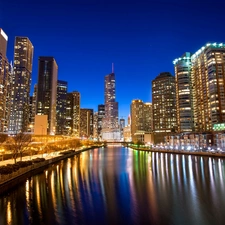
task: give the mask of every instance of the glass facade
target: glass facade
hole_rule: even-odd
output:
[[[39,57],[38,77],[37,92],[37,98],[36,111],[37,115],[47,115],[48,117],[48,131],[47,129],[48,134],[54,135],[56,132],[56,106],[57,90],[58,68],[57,64],[54,58],[52,57]]]
[[[11,82],[12,86],[11,104],[10,112],[9,133],[14,134],[22,131],[27,132],[29,127],[29,110],[30,94],[31,78],[33,58],[33,45],[27,37],[16,37],[15,40],[14,53],[14,57],[13,74]]]
[[[66,134],[66,112],[67,98],[67,94],[68,84],[66,81],[58,80],[57,85],[57,97],[56,114],[56,125],[57,123],[56,130],[56,134],[60,135],[65,134]]]
[[[177,117],[177,126],[178,132],[190,132],[194,131],[193,107],[193,103],[192,98],[193,97],[192,92],[191,71],[191,53],[187,52],[186,52],[179,58],[175,60],[174,60],[176,87],[176,95]]]

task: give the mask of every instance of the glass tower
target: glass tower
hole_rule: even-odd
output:
[[[15,37],[14,56],[14,61],[12,81],[12,86],[11,105],[9,125],[9,133],[14,134],[21,132],[27,132],[29,125],[29,107],[30,97],[31,75],[32,71],[33,53],[33,45],[27,37]]]

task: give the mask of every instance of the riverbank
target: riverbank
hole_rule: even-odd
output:
[[[31,165],[24,168],[21,168],[17,171],[7,175],[1,175],[0,173],[0,195],[6,192],[12,188],[20,182],[21,182],[28,178],[41,172],[49,166],[51,165],[67,158],[69,158],[79,154],[82,152],[96,148],[98,148],[98,146],[92,146],[94,147],[90,147],[82,149],[77,150],[68,154],[61,155],[59,156],[53,157],[42,162]]]
[[[177,150],[158,149],[143,148],[139,148],[131,146],[128,147],[131,148],[135,150],[142,151],[153,152],[166,153],[179,154],[188,155],[203,156],[214,157],[218,157],[225,158],[225,154],[218,153],[204,152],[194,152],[188,151],[190,152],[185,151]]]

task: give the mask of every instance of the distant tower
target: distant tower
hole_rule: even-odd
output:
[[[91,138],[93,137],[93,109],[80,109],[80,137]]]
[[[99,105],[98,106],[98,120],[97,124],[98,130],[97,128],[98,132],[98,138],[102,139],[101,138],[102,126],[102,121],[105,115],[105,105],[101,104]]]
[[[29,105],[30,97],[31,75],[32,71],[33,53],[33,45],[27,37],[15,37],[14,56],[14,69],[12,81],[13,82],[12,89],[12,96],[11,101],[12,101],[10,114],[9,129],[9,133],[14,134],[22,131],[27,133],[29,125]]]
[[[52,57],[47,57],[43,56],[39,58],[38,80],[37,91],[37,109],[36,111],[37,115],[47,115],[48,117],[48,134],[54,135],[56,131],[56,104],[57,90],[58,68],[57,64],[54,58]]]
[[[114,66],[112,66],[112,67],[113,72],[105,76],[105,115],[103,119],[102,135],[102,139],[107,141],[111,141],[120,140],[120,135],[118,123],[118,102],[116,102],[115,87],[115,79]]]
[[[78,137],[80,136],[80,94],[78,91],[74,91],[70,93],[67,93],[67,98],[66,117],[66,125],[67,133],[68,135],[72,135]]]
[[[65,134],[66,134],[66,114],[67,98],[67,94],[68,84],[66,81],[58,80],[57,83],[57,96],[56,113],[56,134],[60,135]]]
[[[123,130],[125,126],[125,119],[121,118],[119,123],[120,127],[121,140],[122,139],[123,141]]]

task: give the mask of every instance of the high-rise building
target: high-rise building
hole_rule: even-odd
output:
[[[94,140],[98,140],[99,139],[98,130],[98,112],[94,112],[93,121],[93,138]]]
[[[125,119],[121,118],[119,121],[119,125],[120,131],[121,140],[123,140],[123,130],[125,126]]]
[[[208,43],[191,56],[192,66],[191,74],[193,87],[194,118],[194,122],[195,130],[198,132],[212,131],[214,124],[225,123],[225,44],[221,43]]]
[[[173,76],[168,72],[163,72],[158,75],[152,82],[152,98],[153,120],[154,142],[157,143],[164,142],[164,136],[165,136],[170,133],[175,131],[177,129],[176,102],[176,94],[175,77]]]
[[[124,127],[123,131],[123,135],[124,141],[130,142],[131,140],[132,142],[131,133],[131,117],[129,114],[128,118],[128,122],[127,126]]]
[[[78,137],[80,136],[80,94],[78,91],[74,91],[71,93],[67,93],[67,98],[66,117],[66,125],[67,133],[68,135],[72,135]]]
[[[9,133],[14,134],[22,131],[24,132],[28,131],[29,121],[29,103],[30,97],[31,75],[32,71],[33,53],[33,45],[27,37],[15,37],[14,56],[14,63],[12,81],[11,109],[10,110]]]
[[[105,115],[102,121],[102,139],[108,141],[119,141],[120,139],[120,135],[118,123],[118,102],[116,102],[115,87],[115,74],[113,70],[112,73],[109,74],[105,76],[105,86],[104,84],[105,90],[105,94],[104,92],[105,100],[105,104],[104,102],[105,108]]]
[[[34,133],[34,126],[36,111],[36,105],[37,89],[37,84],[35,84],[34,87],[33,95],[31,96],[30,97],[30,103],[29,107],[30,107],[29,117],[29,121],[28,132]]]
[[[93,136],[93,109],[86,109],[82,108],[84,109],[80,109],[80,137],[83,138],[92,138]]]
[[[152,132],[152,104],[150,103],[145,103],[141,100],[133,100],[131,106],[131,131],[132,141],[136,142],[139,141],[144,142],[144,135]]]
[[[10,109],[11,88],[12,82],[11,83],[12,75],[12,67],[9,63],[6,56],[7,43],[8,37],[0,27],[0,132],[7,132],[8,130],[8,125]]]
[[[0,55],[1,55],[5,58],[6,58],[6,54],[7,48],[8,37],[2,29],[0,27]]]
[[[98,106],[98,120],[97,124],[98,128],[98,138],[100,138],[101,140],[102,134],[101,136],[102,128],[102,121],[105,115],[105,105],[101,104],[99,105]]]
[[[63,135],[61,134],[66,134],[66,116],[67,98],[67,89],[68,85],[66,81],[58,80],[57,85],[57,97],[56,114],[56,125],[57,123],[56,130],[56,134]]]
[[[48,128],[47,130],[48,134],[53,135],[56,133],[56,106],[57,90],[58,68],[57,64],[54,58],[52,57],[48,57],[42,56],[40,57],[39,58],[38,75],[37,94],[37,98],[36,111],[37,115],[47,115],[48,117]]]
[[[179,133],[184,132],[189,132],[194,131],[194,126],[193,105],[193,101],[192,86],[193,86],[191,82],[191,53],[189,52],[185,52],[181,57],[176,59],[173,61],[175,69],[176,91],[176,95],[177,117],[177,129]]]

